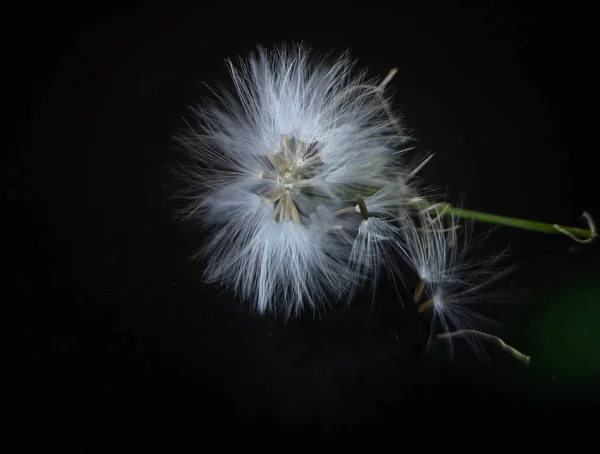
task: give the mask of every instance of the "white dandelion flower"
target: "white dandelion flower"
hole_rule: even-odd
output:
[[[487,260],[474,259],[469,253],[472,242],[467,235],[460,239],[456,216],[547,233],[562,233],[581,243],[589,243],[598,235],[590,215],[584,212],[589,229],[574,228],[471,211],[428,202],[414,184],[413,179],[429,157],[416,166],[402,161],[408,141],[384,91],[395,70],[381,81],[368,79],[365,72],[357,72],[347,52],[335,58],[313,55],[300,44],[270,51],[260,48],[248,58],[227,62],[235,90],[216,95],[216,100],[193,109],[197,124],[178,137],[194,163],[180,166],[178,175],[185,187],[179,194],[188,202],[181,212],[182,216],[207,228],[210,234],[203,251],[206,257],[205,280],[223,283],[260,314],[273,313],[287,319],[309,309],[315,311],[339,298],[349,301],[366,281],[376,284],[383,270],[396,288],[409,282],[403,272],[408,264],[420,278],[412,296],[419,312],[432,314],[431,338],[468,336],[477,346],[482,339],[491,340],[525,363],[530,359],[491,334],[476,330],[485,319],[472,306],[480,303],[481,291],[512,270],[496,268],[494,262],[504,257],[501,253]]]
[[[212,233],[204,252],[207,257],[206,279],[210,282],[223,282],[244,300],[251,301],[258,313],[272,312],[289,318],[307,308],[317,310],[333,298],[351,294],[355,282],[362,280],[385,261],[385,251],[397,241],[393,220],[412,191],[408,183],[409,171],[398,163],[407,141],[398,131],[398,120],[391,114],[383,92],[385,84],[367,79],[365,73],[353,73],[354,65],[346,52],[327,65],[327,58],[316,59],[302,45],[269,52],[261,48],[247,59],[228,63],[235,91],[222,94],[216,102],[194,109],[197,126],[179,138],[194,159],[194,165],[184,167],[181,174],[187,187],[185,193],[189,202],[184,211],[185,217],[209,227]],[[357,202],[365,208],[354,216],[339,216]]]

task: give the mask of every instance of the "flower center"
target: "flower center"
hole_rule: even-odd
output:
[[[263,174],[262,178],[274,181],[273,186],[264,194],[274,205],[274,217],[277,222],[289,220],[301,223],[307,223],[307,213],[302,213],[298,206],[297,198],[311,186],[311,179],[318,171],[322,164],[318,154],[316,141],[310,144],[292,137],[284,136],[282,140],[281,148],[268,157],[272,167],[271,171]]]

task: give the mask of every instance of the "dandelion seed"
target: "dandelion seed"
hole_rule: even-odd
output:
[[[493,293],[486,292],[494,282],[507,276],[514,269],[510,267],[501,268],[497,265],[506,255],[501,253],[489,258],[471,257],[470,250],[474,245],[474,239],[469,238],[468,224],[459,225],[454,217],[444,217],[442,207],[421,211],[413,221],[416,228],[405,229],[404,257],[418,275],[419,281],[414,291],[413,298],[419,314],[431,314],[431,339],[444,337],[450,340],[453,333],[473,334],[476,327],[484,325],[492,326],[493,322],[474,309],[475,305],[480,305],[483,297],[488,302],[495,300]],[[476,337],[470,337],[471,344],[477,351],[482,352],[482,345]]]

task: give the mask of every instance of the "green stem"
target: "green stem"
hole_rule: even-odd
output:
[[[597,235],[596,229],[592,219],[588,213],[584,212],[583,216],[588,223],[588,229],[541,222],[487,213],[455,207],[447,203],[433,203],[419,198],[408,206],[420,210],[436,209],[443,215],[449,215],[481,222],[511,227],[545,233],[556,234],[564,234],[570,237],[575,241],[584,243],[591,242]]]

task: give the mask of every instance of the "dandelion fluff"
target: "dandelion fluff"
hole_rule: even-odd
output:
[[[354,283],[367,277],[383,262],[386,237],[393,236],[389,220],[373,218],[368,229],[357,211],[351,216],[335,216],[356,201],[357,194],[371,195],[383,188],[394,188],[379,205],[389,218],[396,207],[400,207],[410,191],[400,159],[408,139],[398,132],[398,119],[390,115],[380,82],[367,79],[365,72],[354,72],[355,64],[346,53],[334,58],[313,55],[302,44],[270,51],[260,48],[248,58],[227,62],[235,91],[221,93],[216,100],[194,109],[195,125],[179,139],[195,162],[181,168],[187,204],[183,212],[184,217],[209,227],[211,235],[203,252],[207,259],[205,277],[210,282],[222,282],[243,299],[251,302],[256,312],[281,314],[285,318],[299,314],[305,309],[317,310],[333,299],[350,297]]]

